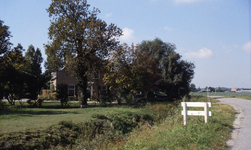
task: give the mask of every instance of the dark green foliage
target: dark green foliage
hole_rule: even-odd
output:
[[[10,49],[9,49],[12,44],[10,41],[10,38],[13,37],[9,34],[11,34],[9,30],[9,27],[3,24],[5,22],[1,20],[0,21],[0,61],[2,58],[2,56],[6,54]]]
[[[166,43],[161,40],[157,38],[152,41],[143,41],[139,46],[142,52],[148,52],[149,54],[149,60],[152,60],[151,67],[152,72],[154,72],[154,73],[151,78],[155,80],[149,80],[149,82],[153,82],[150,84],[153,85],[152,89],[163,91],[167,94],[169,100],[172,100],[179,99],[186,95],[190,92],[189,86],[194,74],[194,69],[195,67],[193,63],[185,61],[181,59],[181,55],[176,52],[175,51],[176,48],[174,44],[168,43]]]
[[[78,125],[73,123],[74,122],[66,121],[61,121],[57,124],[60,125],[61,125],[65,127],[73,130],[74,131],[79,131],[79,126]]]
[[[37,97],[40,85],[39,78],[40,80],[41,69],[40,65],[43,60],[40,50],[38,48],[35,52],[34,47],[30,47],[25,57],[22,54],[24,50],[21,44],[18,44],[16,47],[12,48],[12,44],[10,41],[11,34],[10,36],[9,26],[3,25],[3,21],[0,20],[0,97],[1,99],[4,95],[8,100],[11,105],[15,105],[15,100],[18,100],[22,98],[27,97],[35,100]]]
[[[81,138],[86,141],[90,141],[95,138],[96,135],[99,134],[103,133],[103,125],[100,123],[99,123],[92,121],[88,121],[80,124],[81,125],[80,132],[81,133],[80,138]]]
[[[42,55],[40,50],[38,47],[35,51],[35,47],[33,45],[29,45],[29,46],[25,54],[25,58],[27,61],[29,66],[29,70],[28,70],[32,75],[37,76],[37,77],[41,75],[41,64],[43,61]]]
[[[4,73],[2,74],[0,79],[1,81],[1,85],[5,96],[11,105],[13,105],[15,104],[15,100],[18,100],[25,96],[26,90],[25,85],[28,79],[29,75],[24,72],[26,66],[25,65],[25,60],[23,56],[22,57],[22,53],[24,50],[21,44],[19,44],[10,51],[4,55],[3,64],[3,69]]]
[[[191,83],[193,84],[190,84],[190,91],[192,92],[196,92],[197,91],[196,88],[195,84]]]
[[[41,71],[42,73],[41,64],[43,61],[42,55],[40,49],[37,48],[35,51],[35,47],[32,45],[30,45],[27,50],[25,54],[26,65],[27,65],[25,72],[30,76],[29,79],[26,84],[27,88],[27,97],[33,100],[37,99],[37,95],[38,95],[41,89],[43,84],[42,81],[42,76]]]
[[[105,106],[106,104],[106,102],[110,102],[111,104],[112,100],[111,96],[99,95],[98,98],[98,100],[102,106]]]
[[[76,139],[81,138],[82,140],[86,140],[88,141],[94,138],[96,134],[102,133],[101,132],[101,128],[95,125],[94,122],[88,122],[77,124],[70,122],[66,121],[62,121],[57,124],[59,125],[54,125],[45,130],[39,130],[35,132],[28,131],[15,133],[8,133],[0,136],[0,149],[17,149],[21,150],[28,149],[47,149],[51,147],[52,146],[60,145],[64,147],[68,145],[71,145],[76,143]]]
[[[103,119],[109,119],[107,117],[103,115],[96,114],[91,116],[92,118]]]
[[[108,140],[112,139],[116,136],[124,136],[131,131],[141,123],[142,124],[147,123],[152,126],[156,122],[158,122],[170,115],[169,110],[171,110],[169,106],[164,105],[160,108],[157,103],[157,107],[150,105],[144,107],[140,113],[132,112],[127,112],[119,113],[111,115],[105,115],[101,114],[93,115],[91,120],[81,123],[75,123],[71,121],[61,121],[57,124],[50,127],[44,130],[31,131],[27,130],[28,131],[20,132],[8,133],[0,135],[0,149],[49,149],[50,147],[59,146],[66,148],[67,147],[71,147],[75,145],[79,142],[86,143],[90,143],[95,137],[95,141],[100,139],[96,139],[98,135],[101,135]]]
[[[64,84],[59,84],[61,85],[57,85],[56,97],[59,101],[60,99],[61,105],[62,107],[67,106],[69,105],[67,105],[68,99],[68,93],[67,95],[68,91],[68,85]]]
[[[96,16],[101,12],[95,8],[92,10],[89,9],[90,5],[88,4],[86,0],[52,0],[50,7],[47,10],[51,19],[51,24],[49,28],[49,37],[51,41],[49,44],[45,45],[45,49],[47,56],[47,60],[49,67],[51,71],[55,71],[59,69],[62,65],[62,64],[72,71],[77,78],[78,87],[82,95],[81,98],[82,105],[87,105],[87,92],[88,76],[93,70],[93,68],[99,69],[103,67],[103,62],[111,51],[116,49],[118,42],[115,38],[122,34],[122,30],[113,24],[107,25],[107,23]]]
[[[107,132],[107,129],[112,131],[115,134],[125,134],[131,131],[137,126],[139,122],[146,122],[153,123],[154,119],[153,119],[155,116],[148,114],[145,112],[138,114],[130,112],[123,112],[125,113],[121,113],[112,115],[106,115],[108,116],[102,115],[95,115],[91,117],[95,118],[100,120],[99,121],[105,129]]]

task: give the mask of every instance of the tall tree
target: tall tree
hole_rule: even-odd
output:
[[[49,30],[49,38],[53,41],[45,46],[47,56],[47,60],[49,64],[51,70],[56,70],[59,66],[62,61],[66,67],[71,68],[77,78],[78,84],[78,88],[81,92],[83,96],[81,97],[82,105],[87,105],[87,76],[88,72],[91,72],[93,68],[100,68],[103,64],[102,60],[106,59],[110,51],[115,50],[118,43],[119,42],[115,39],[123,33],[118,27],[113,24],[107,25],[106,22],[96,17],[100,12],[99,10],[94,8],[91,10],[89,10],[90,5],[88,4],[86,0],[53,0],[50,6],[47,10],[51,19],[52,17],[51,24]]]
[[[45,60],[44,65],[45,71],[42,73],[41,82],[42,83],[41,86],[42,87],[45,89],[50,89],[50,84],[51,74],[52,72],[49,68],[47,60],[46,62]]]
[[[3,88],[4,90],[4,82],[3,84],[4,80],[4,76],[3,78],[5,68],[3,67],[5,67],[4,60],[6,53],[11,50],[11,47],[12,43],[10,41],[11,34],[9,30],[9,27],[3,24],[4,23],[1,19],[0,21],[0,100],[3,96],[4,92]]]
[[[190,90],[189,86],[193,77],[194,73],[194,69],[195,67],[193,63],[182,60],[180,55],[176,53],[171,53],[168,57],[162,60],[161,63],[163,66],[162,70],[162,74],[164,82],[164,87],[167,94],[170,99],[179,99],[188,94],[189,94]]]
[[[35,49],[33,45],[30,45],[27,50],[25,54],[25,57],[28,62],[29,62],[30,68],[29,73],[30,73],[35,76],[38,77],[40,76],[42,72],[41,65],[41,64],[43,61],[42,55],[40,50],[38,47],[35,51]]]
[[[4,23],[1,19],[0,21],[0,60],[3,59],[3,55],[7,53],[9,51],[10,51],[12,44],[10,41],[10,37],[13,37],[9,34],[11,34],[9,30],[9,27],[3,24]]]
[[[27,50],[25,54],[25,58],[27,63],[27,70],[26,70],[29,75],[30,75],[30,79],[27,83],[29,93],[29,97],[32,99],[36,99],[38,94],[41,89],[42,84],[41,81],[41,75],[42,71],[41,68],[41,64],[43,60],[41,52],[39,48],[35,49],[33,45],[30,45]]]
[[[160,90],[165,91],[169,98],[170,99],[176,99],[181,97],[189,93],[189,86],[194,74],[194,64],[183,60],[181,59],[181,55],[175,52],[176,48],[174,44],[164,42],[157,38],[152,41],[143,41],[139,46],[142,52],[146,52],[145,51],[149,53],[149,59],[154,61],[150,64],[150,68],[156,75],[154,79],[152,84],[156,87],[158,87]]]
[[[147,40],[142,41],[139,45],[139,48],[141,52],[147,52],[148,54],[148,61],[149,59],[148,66],[150,67],[148,67],[151,71],[152,72],[151,77],[149,81],[151,85],[151,90],[161,90],[163,81],[162,67],[160,63],[163,58],[163,57],[167,56],[175,49],[175,45],[168,43],[163,42],[161,39],[157,38],[151,41],[145,41]]]
[[[5,56],[4,63],[4,74],[2,78],[3,80],[3,84],[5,95],[10,104],[13,105],[15,104],[15,100],[21,99],[24,95],[25,97],[26,90],[25,86],[26,80],[30,79],[29,78],[25,72],[26,64],[25,59],[22,55],[22,53],[24,50],[21,44],[18,44],[13,50],[8,52]]]
[[[190,85],[190,91],[195,92],[196,92],[196,85],[192,83]]]
[[[149,89],[149,78],[151,73],[149,71],[147,64],[148,62],[145,56],[149,55],[148,54],[143,52],[143,53],[139,51],[138,46],[133,45],[130,47],[126,44],[122,45],[121,45],[120,49],[111,54],[109,58],[110,58],[106,66],[107,71],[104,76],[103,80],[105,84],[110,86],[110,88],[116,92],[118,97],[118,102],[120,105],[120,97],[123,92],[131,94],[142,92],[146,93]]]

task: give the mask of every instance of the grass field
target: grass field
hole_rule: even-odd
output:
[[[244,99],[251,100],[251,92],[215,92],[217,93],[213,92],[209,92],[209,94],[208,92],[209,96],[222,96],[226,97],[239,98]],[[207,92],[199,92],[201,93],[197,92],[192,92],[189,94],[194,95],[198,95],[207,96]]]
[[[65,121],[71,121],[75,123],[84,122],[91,119],[91,116],[95,114],[101,114],[105,115],[126,112],[135,112],[139,111],[139,109],[135,109],[128,107],[92,107],[84,109],[80,109],[78,104],[78,108],[67,108],[63,109],[57,108],[55,110],[55,107],[59,107],[61,105],[58,103],[43,103],[43,108],[27,108],[15,109],[17,108],[11,109],[5,109],[2,111],[0,111],[0,118],[1,122],[0,123],[1,127],[0,129],[1,133],[15,132],[19,131],[23,131],[27,129],[33,130],[42,129],[48,128],[50,126],[64,120]],[[76,106],[73,103],[72,107]]]
[[[227,149],[225,142],[230,138],[230,133],[232,129],[232,125],[235,118],[235,112],[230,106],[226,105],[212,104],[211,110],[212,112],[212,117],[209,117],[209,123],[205,124],[203,117],[198,117],[188,116],[188,126],[183,126],[183,118],[181,115],[181,108],[180,103],[167,103],[147,103],[131,106],[122,106],[112,105],[109,107],[100,107],[92,105],[85,109],[77,108],[76,104],[71,104],[71,108],[60,109],[57,103],[51,103],[43,104],[43,108],[21,108],[17,107],[2,110],[0,113],[1,127],[0,146],[10,147],[10,139],[14,139],[11,142],[19,149],[25,149],[24,145],[28,146],[32,149],[118,149]],[[217,100],[211,99],[201,96],[192,96],[191,101],[205,101],[216,102]],[[93,119],[104,123],[99,125],[103,131],[97,130],[97,126],[89,121]],[[135,128],[131,133],[131,127]],[[38,145],[33,145],[36,141]],[[39,147],[39,142],[42,146],[43,147]],[[107,122],[111,119],[111,123]],[[0,149],[6,149],[2,147]]]
[[[183,118],[180,114],[181,108],[178,108],[172,116],[165,119],[163,123],[155,126],[149,126],[145,125],[131,133],[129,137],[125,140],[114,144],[110,143],[105,145],[111,145],[106,147],[106,149],[147,149],[145,150],[158,149],[190,150],[203,149],[203,150],[210,149],[228,149],[225,142],[231,137],[230,133],[232,129],[232,125],[235,118],[235,113],[231,106],[225,105],[213,104],[211,109],[212,113],[212,117],[209,117],[209,122],[204,124],[204,118],[202,117],[188,116],[188,125],[186,126],[183,125]],[[193,101],[210,101],[215,102],[215,100],[196,96],[197,98],[193,99]]]

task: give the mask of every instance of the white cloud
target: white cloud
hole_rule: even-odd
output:
[[[108,13],[107,12],[106,17],[111,17],[112,15],[112,13]]]
[[[243,45],[243,50],[244,50],[251,53],[251,41],[247,42],[247,43]]]
[[[136,42],[137,38],[135,37],[134,36],[134,30],[127,28],[123,28],[122,31],[123,29],[123,34],[120,38],[121,41],[126,43],[130,45],[131,44]]]
[[[173,31],[173,29],[167,26],[166,27],[165,25],[164,30],[169,31]]]
[[[187,52],[185,55],[186,57],[191,58],[197,58],[201,59],[208,58],[212,57],[213,53],[210,49],[204,48],[201,49],[197,52]]]
[[[222,48],[225,52],[229,53],[230,52],[235,51],[239,49],[239,46],[236,44],[232,45],[226,45],[228,46],[224,45],[223,44]]]

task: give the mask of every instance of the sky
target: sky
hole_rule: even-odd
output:
[[[182,55],[182,59],[195,63],[195,73],[192,82],[198,87],[203,88],[207,86],[216,87],[243,88],[251,88],[251,2],[248,0],[88,0],[87,2],[93,7],[97,8],[102,12],[97,16],[109,24],[113,23],[123,30],[123,34],[120,38],[121,43],[133,44],[138,44],[145,40],[153,40],[159,38],[165,42],[171,43],[176,45],[176,52]],[[35,48],[40,48],[45,61],[46,57],[43,45],[48,43],[48,29],[50,25],[50,19],[46,10],[49,6],[52,0],[0,0],[0,20],[4,20],[4,25],[8,25],[12,36],[10,40],[15,46],[20,42],[26,50],[31,43]]]

